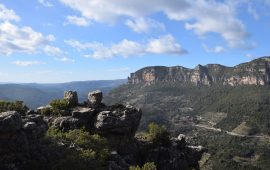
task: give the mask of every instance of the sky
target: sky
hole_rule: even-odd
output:
[[[243,62],[247,62],[259,57],[270,55],[270,0],[144,0],[0,0],[0,82],[14,82],[28,83],[32,82],[43,83],[53,83],[90,80],[107,80],[127,78],[130,73],[147,66],[161,65],[166,66],[174,66],[178,65],[191,68],[199,64],[219,63],[228,66],[234,66]]]

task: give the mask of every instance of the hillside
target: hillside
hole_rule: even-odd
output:
[[[88,92],[96,89],[100,89],[106,93],[113,88],[125,83],[126,82],[125,78],[120,80],[112,80],[90,81],[83,81],[63,83],[53,84],[38,84],[34,83],[24,84],[0,84],[0,99],[3,100],[15,101],[16,100],[21,100],[25,102],[25,104],[32,108],[35,108],[39,106],[45,105],[53,99],[58,98],[63,98],[63,91],[70,90],[76,90],[80,96],[79,100],[82,101],[86,99]]]
[[[270,151],[269,140],[270,126],[269,122],[270,118],[270,88],[268,80],[269,58],[261,58],[250,62],[241,64],[234,67],[227,67],[215,64],[188,69],[181,67],[148,67],[131,74],[129,79],[129,83],[112,90],[106,97],[106,103],[110,104],[117,103],[127,103],[142,108],[143,113],[141,123],[139,129],[144,130],[149,122],[157,122],[168,127],[172,133],[178,134],[183,133],[187,134],[192,139],[196,139],[197,143],[206,147],[210,155],[202,169],[266,169],[270,160],[267,157]],[[234,80],[233,83],[227,83],[229,79]],[[195,82],[194,75],[198,75]]]

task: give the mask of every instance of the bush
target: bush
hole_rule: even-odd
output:
[[[160,126],[154,123],[150,123],[148,126],[148,134],[150,141],[152,141],[154,145],[163,146],[170,146],[171,143],[170,140],[169,132],[167,130],[164,126]]]
[[[44,108],[41,110],[40,109],[40,114],[46,116],[50,116],[51,115],[53,111],[52,108],[46,107]]]
[[[51,101],[50,104],[54,110],[66,110],[70,108],[70,107],[67,100],[65,99],[55,99]]]
[[[5,101],[0,101],[0,112],[11,111],[16,111],[20,113],[21,115],[25,115],[25,114],[29,109],[28,107],[24,105],[23,101],[17,101],[13,102]]]
[[[50,102],[50,106],[52,107],[50,111],[52,112],[50,114],[54,115],[58,115],[65,116],[69,114],[68,110],[71,108],[71,107],[66,99],[55,99]],[[49,111],[45,111],[48,112],[49,114]]]
[[[51,141],[55,141],[57,144],[60,140],[63,143],[67,143],[74,146],[75,147],[78,154],[75,156],[79,157],[75,159],[79,160],[78,159],[82,160],[86,163],[90,161],[91,162],[95,161],[96,163],[97,164],[102,165],[106,165],[106,163],[109,157],[109,153],[108,144],[107,140],[99,135],[95,134],[91,134],[83,129],[77,129],[66,132],[61,132],[61,131],[54,128],[50,128],[47,132],[47,136]]]
[[[134,167],[136,166],[133,166],[129,167],[129,170],[157,170],[156,166],[155,166],[154,162],[149,162],[145,163],[142,167],[141,169],[139,166]]]

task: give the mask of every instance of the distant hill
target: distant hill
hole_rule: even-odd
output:
[[[117,80],[111,80],[89,81],[82,81],[62,83],[48,84],[39,84],[35,83],[21,84],[0,84],[0,100],[8,100],[12,101],[16,100],[20,100],[24,101],[26,105],[32,108],[36,108],[36,107],[48,104],[49,101],[56,98],[62,98],[64,91],[69,90],[76,90],[80,96],[79,100],[81,101],[86,100],[88,92],[99,89],[106,93],[112,89],[127,82],[127,80],[123,79]]]

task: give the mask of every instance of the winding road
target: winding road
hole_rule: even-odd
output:
[[[219,128],[216,128],[209,126],[201,124],[197,124],[193,125],[193,126],[206,129],[209,130],[215,131],[218,132],[223,132],[229,135],[234,136],[243,137],[254,138],[265,139],[269,139],[270,141],[270,137],[269,136],[261,135],[246,135],[240,134],[233,132],[223,130]]]

